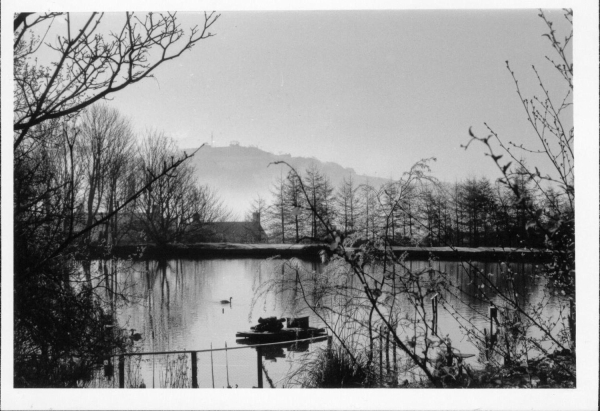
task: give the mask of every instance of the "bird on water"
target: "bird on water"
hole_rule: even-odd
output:
[[[223,304],[231,304],[232,297],[231,296],[229,300],[221,300],[220,303]]]
[[[133,341],[138,341],[142,339],[142,335],[139,333],[134,333],[135,329],[130,329],[131,334],[130,337]]]

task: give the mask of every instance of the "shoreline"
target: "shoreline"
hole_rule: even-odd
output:
[[[329,245],[325,244],[252,244],[230,243],[197,243],[195,244],[174,244],[163,246],[152,244],[124,245],[116,246],[108,250],[103,247],[95,247],[90,252],[91,258],[101,258],[106,255],[122,258],[130,258],[143,260],[156,259],[189,258],[194,259],[227,258],[262,258],[279,257],[283,258],[300,257],[308,259],[319,259],[319,254],[322,250],[329,251]],[[406,254],[406,260],[426,260],[433,258],[455,261],[465,260],[484,261],[533,261],[548,260],[549,254],[542,250],[529,250],[517,248],[483,247],[474,248],[462,247],[399,247],[391,247],[396,255]],[[347,248],[348,252],[356,248]]]

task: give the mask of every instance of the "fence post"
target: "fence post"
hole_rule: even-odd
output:
[[[263,381],[262,360],[262,348],[259,346],[256,347],[257,353],[257,372],[258,384],[258,388],[263,388]]]
[[[389,338],[390,334],[389,327],[386,332],[386,352],[385,356],[386,362],[386,380],[389,376],[390,370],[390,360],[389,356],[390,342]]]
[[[192,388],[199,388],[198,386],[197,371],[197,355],[196,351],[191,353],[192,373]]]
[[[383,340],[382,327],[380,327],[379,332],[379,382],[380,386],[382,385],[383,377]]]
[[[393,361],[394,381],[394,385],[396,385],[398,381],[398,372],[397,353],[396,343],[397,342],[393,341]]]
[[[493,349],[497,340],[495,338],[496,336],[493,331],[493,319],[497,319],[497,307],[491,305],[489,306],[490,326],[490,348]]]
[[[215,388],[214,379],[214,373],[213,358],[212,341],[210,346],[211,348],[210,355],[211,353],[211,368],[212,382],[212,386],[213,390]]]
[[[576,311],[574,301],[575,300],[571,299],[569,301],[569,307],[570,309],[568,317],[568,321],[571,341],[573,350],[575,349],[576,339]]]
[[[492,308],[490,305],[489,309],[490,317],[490,349],[493,349],[494,345],[493,336],[493,323],[492,312]]]
[[[446,354],[447,366],[452,366],[453,364],[453,353],[452,349],[451,342],[447,342],[447,348],[446,346],[447,352]]]
[[[119,365],[118,363],[119,371],[119,388],[125,388],[125,377],[124,366],[125,360],[124,355],[119,355]]]
[[[431,298],[432,306],[432,330],[433,334],[437,336],[437,332],[438,314],[438,295],[436,294]]]

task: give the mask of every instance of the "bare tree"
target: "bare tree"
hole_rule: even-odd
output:
[[[126,177],[125,171],[127,162],[132,160],[133,154],[132,150],[133,136],[131,129],[127,120],[121,116],[116,109],[112,109],[105,105],[94,105],[84,111],[81,117],[79,126],[80,134],[77,145],[84,178],[84,184],[83,203],[86,214],[85,221],[85,227],[91,226],[95,221],[100,210],[104,214],[113,212],[121,199],[117,198],[117,191],[120,185]],[[89,246],[91,238],[91,231],[86,237],[86,242]],[[107,228],[103,239],[107,241],[109,232]],[[111,220],[115,229],[116,216]]]
[[[271,239],[279,239],[280,243],[285,243],[286,235],[286,208],[285,185],[285,180],[282,175],[272,184],[271,193],[273,196],[273,203],[267,208],[268,212],[268,218],[269,222],[268,225]]]
[[[358,356],[364,354],[364,346],[358,351],[354,343],[360,339],[354,338],[358,333],[367,332],[372,337],[374,322],[386,330],[395,344],[424,374],[435,386],[442,386],[439,378],[428,368],[431,331],[427,321],[426,298],[442,281],[429,281],[425,284],[420,278],[420,273],[405,272],[404,258],[398,258],[390,248],[385,229],[383,237],[375,236],[381,232],[374,229],[371,233],[367,231],[365,237],[371,234],[374,237],[358,249],[349,250],[354,239],[345,239],[328,220],[321,215],[312,199],[313,195],[295,169],[285,162],[279,161],[274,164],[286,164],[290,169],[290,173],[296,176],[301,194],[310,210],[324,228],[331,239],[330,249],[335,259],[342,265],[321,276],[306,277],[301,270],[294,267],[293,277],[289,278],[280,275],[275,281],[260,285],[266,289],[275,289],[286,290],[286,285],[291,284],[308,309],[324,322],[355,368],[360,365]],[[417,353],[406,340],[402,340],[397,321],[397,306],[387,298],[381,296],[391,286],[392,300],[401,295],[409,298],[413,307],[418,311],[419,318],[412,323],[416,334],[418,329],[423,329],[421,337],[426,343],[423,353]],[[422,180],[430,180],[426,173],[428,169],[426,162],[422,161],[418,163],[407,172],[405,181],[415,184]],[[322,294],[333,292],[331,306],[321,309]],[[343,278],[334,278],[335,274]],[[398,205],[401,199],[396,199]]]
[[[377,228],[377,216],[376,212],[377,202],[377,190],[367,181],[366,183],[361,185],[359,190],[360,196],[360,203],[362,206],[361,213],[363,216],[361,223],[361,229],[364,230],[366,240],[370,237],[374,239]]]
[[[187,34],[180,26],[175,13],[149,13],[144,16],[126,12],[122,26],[118,31],[105,34],[100,30],[104,13],[92,13],[80,26],[76,26],[70,13],[48,13],[35,16],[28,13],[17,14],[14,19],[15,87],[15,117],[14,122],[15,138],[14,147],[21,145],[31,128],[46,121],[76,114],[86,107],[149,76],[163,63],[176,58],[202,40],[214,36],[209,30],[220,16],[213,12],[204,14],[203,25],[192,27]],[[65,19],[64,32],[56,36],[55,42],[44,42],[44,37],[56,19]],[[53,64],[46,66],[39,64],[35,58],[38,50],[43,47],[54,52]]]
[[[310,211],[306,204],[305,198],[301,190],[300,178],[296,173],[289,172],[287,176],[286,183],[284,187],[285,203],[285,211],[284,216],[286,217],[287,225],[291,225],[292,235],[288,238],[293,238],[296,243],[300,242],[304,238],[310,236],[306,232],[306,221],[308,214]]]
[[[349,177],[345,177],[341,185],[338,189],[337,195],[335,199],[338,210],[338,219],[343,229],[345,236],[353,232],[356,228],[359,204],[358,199],[358,188],[355,184],[351,175]]]
[[[147,189],[142,194],[137,204],[136,216],[149,240],[162,245],[169,243],[185,241],[186,237],[199,230],[203,224],[227,219],[231,213],[225,207],[215,191],[207,186],[197,185],[192,167],[184,164],[176,171]],[[151,131],[144,140],[139,150],[141,158],[141,172],[143,179],[147,181],[152,179],[172,164],[178,149],[173,141],[161,132]]]
[[[484,123],[490,134],[486,137],[479,137],[469,128],[470,140],[465,149],[474,141],[484,144],[487,155],[495,162],[502,176],[500,180],[514,195],[527,221],[525,225],[527,229],[538,228],[546,239],[546,246],[553,254],[553,262],[546,271],[556,284],[569,293],[574,293],[575,246],[574,225],[574,206],[575,198],[574,175],[574,129],[572,123],[573,66],[570,45],[573,37],[572,22],[573,11],[565,9],[563,16],[569,28],[563,38],[560,38],[553,22],[549,21],[540,9],[539,16],[546,26],[548,32],[543,35],[548,38],[556,56],[546,58],[564,80],[562,92],[558,98],[550,90],[534,65],[532,68],[534,77],[539,85],[539,94],[528,97],[524,96],[516,76],[507,60],[506,65],[515,86],[519,102],[523,107],[532,130],[537,139],[537,146],[528,147],[519,142],[507,142],[486,123]],[[528,200],[530,193],[522,189],[524,181],[548,203],[557,207],[537,208],[534,203]],[[541,156],[552,165],[547,168],[526,164],[520,154],[528,153],[533,162]]]
[[[305,180],[306,189],[310,196],[310,201],[314,208],[309,210],[310,216],[310,237],[314,240],[322,240],[327,234],[326,227],[323,226],[316,214],[319,213],[323,219],[330,223],[334,221],[333,194],[333,188],[327,176],[313,163],[305,172],[304,182]]]
[[[188,228],[188,232],[194,233],[206,223],[221,222],[230,220],[233,214],[230,208],[226,207],[217,190],[213,187],[197,183],[193,183],[190,189],[190,194],[188,198],[190,211],[192,214],[192,218],[197,224]]]
[[[15,387],[72,387],[90,380],[93,371],[108,355],[125,348],[114,317],[115,277],[101,275],[80,282],[81,267],[78,261],[85,249],[78,246],[79,241],[98,227],[109,224],[114,217],[154,184],[173,175],[190,155],[178,156],[144,181],[137,181],[129,174],[135,161],[128,163],[118,154],[126,154],[127,143],[119,146],[124,151],[113,156],[106,153],[118,149],[118,142],[105,143],[100,135],[90,135],[86,146],[77,123],[77,115],[92,104],[152,74],[159,65],[180,55],[201,40],[213,36],[208,30],[219,16],[212,13],[205,14],[202,28],[192,28],[188,35],[180,28],[175,14],[148,14],[143,18],[127,12],[121,29],[114,33],[102,33],[102,14],[93,13],[80,25],[75,25],[69,13],[20,13],[14,17],[14,131],[13,135],[15,191],[14,197],[15,237],[14,306]],[[87,193],[87,212],[93,214],[101,210],[106,210],[80,226],[75,217],[83,212],[83,193]],[[66,19],[59,35],[55,36],[54,19]],[[44,59],[50,60],[45,66],[39,58],[38,50],[44,50]],[[80,161],[87,146],[89,163]],[[111,287],[110,293],[100,292]],[[54,39],[46,40],[49,33]]]
[[[253,199],[248,212],[245,217],[245,221],[249,222],[254,221],[254,217],[257,213],[260,218],[266,217],[268,209],[268,206],[266,200],[258,194]]]

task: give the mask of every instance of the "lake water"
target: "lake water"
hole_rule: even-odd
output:
[[[131,347],[138,352],[155,352],[185,350],[203,350],[228,346],[230,350],[212,353],[198,353],[198,384],[202,388],[215,387],[237,386],[247,388],[257,385],[257,352],[251,348],[231,350],[240,346],[236,341],[235,332],[246,330],[257,323],[259,317],[287,317],[297,315],[303,308],[296,298],[292,305],[289,293],[272,290],[257,296],[259,285],[281,274],[281,260],[241,259],[217,259],[189,260],[181,259],[159,263],[155,261],[135,262],[120,262],[118,283],[122,291],[131,296],[131,303],[118,308],[118,321],[121,326],[141,334],[142,338]],[[131,357],[126,360],[126,386],[166,387],[191,386],[190,355],[172,355]],[[264,387],[269,388],[269,380],[277,387],[294,385],[287,378],[299,365],[307,354],[325,346],[325,341],[299,347],[274,348],[267,351],[263,360],[265,372]],[[486,315],[488,304],[476,298],[481,286],[469,276],[468,269],[459,262],[438,261],[433,263],[434,268],[448,273],[457,287],[467,291],[466,295],[471,295],[470,308],[456,303],[454,314],[469,319],[478,326],[488,326],[488,320],[478,314]],[[557,316],[561,305],[560,297],[548,295],[543,280],[534,275],[535,265],[522,263],[510,266],[517,274],[515,286],[523,302],[546,302],[545,314]],[[466,353],[477,353],[477,349],[462,334],[450,312],[439,308],[439,335],[449,335],[455,347]],[[500,289],[506,286],[501,274],[502,268],[496,263],[476,263]],[[307,271],[322,272],[324,267],[319,263],[297,260],[294,264],[301,264]],[[412,270],[426,269],[431,264],[426,261],[407,261],[408,268]],[[310,326],[323,326],[318,317],[310,315]],[[116,383],[113,379],[93,386],[111,386]],[[231,298],[231,304],[220,303]],[[455,301],[449,295],[448,302]]]

